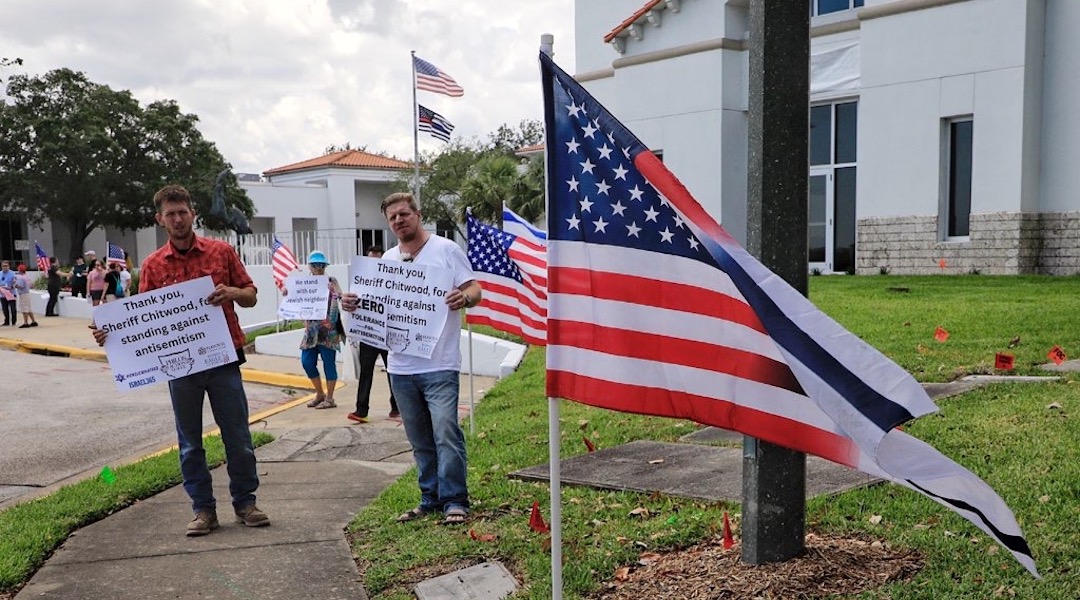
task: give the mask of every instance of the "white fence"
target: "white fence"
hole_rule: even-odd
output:
[[[273,241],[275,236],[293,252],[297,260],[301,265],[305,264],[308,256],[314,249],[324,253],[331,264],[349,264],[353,257],[364,254],[367,246],[379,243],[378,237],[392,242],[395,238],[389,230],[362,230],[367,240],[357,236],[357,229],[332,229],[311,231],[291,231],[272,233],[256,233],[244,235],[238,235],[233,232],[205,232],[206,237],[222,240],[235,247],[247,267],[271,265]],[[383,243],[384,248],[390,248],[388,244]]]

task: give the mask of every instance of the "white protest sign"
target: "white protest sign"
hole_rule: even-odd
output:
[[[452,288],[453,273],[448,269],[431,265],[398,262],[358,256],[354,258],[350,267],[350,291],[357,294],[360,299],[359,307],[345,320],[347,338],[402,354],[430,358],[438,342],[449,311],[444,298]]]
[[[282,318],[288,320],[322,320],[326,318],[330,293],[328,276],[318,276],[311,275],[290,277],[286,279],[286,293],[278,309],[278,315]]]
[[[93,320],[97,327],[107,332],[104,348],[119,391],[127,391],[193,374],[236,361],[237,357],[223,309],[219,306],[212,306],[205,301],[215,288],[210,275],[197,279],[161,288],[100,305],[94,309]]]

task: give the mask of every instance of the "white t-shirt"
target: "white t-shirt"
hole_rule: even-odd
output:
[[[130,292],[129,288],[132,277],[131,273],[128,270],[124,269],[120,271],[120,277],[121,285],[124,291],[125,295],[129,294]]]
[[[439,341],[429,359],[397,353],[392,351],[388,353],[387,371],[392,374],[407,375],[447,370],[460,371],[461,363],[460,340],[461,317],[458,310],[449,310]],[[449,269],[453,274],[453,284],[455,288],[476,279],[465,252],[451,240],[431,233],[430,237],[415,259],[416,264],[434,265]],[[384,253],[383,260],[400,260],[400,246],[396,246]]]

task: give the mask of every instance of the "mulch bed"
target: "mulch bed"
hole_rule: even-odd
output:
[[[756,566],[741,563],[739,545],[725,550],[721,536],[683,550],[664,553],[645,553],[637,565],[618,569],[615,580],[604,584],[602,590],[588,597],[599,600],[642,600],[648,598],[663,598],[667,600],[769,600],[812,599],[854,595],[892,582],[909,579],[923,567],[923,558],[914,550],[899,550],[875,540],[813,534],[806,536],[806,551],[802,556],[785,562]]]

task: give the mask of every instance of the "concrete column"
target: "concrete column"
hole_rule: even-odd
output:
[[[749,0],[749,83],[747,249],[762,263],[801,292],[807,293],[808,106],[809,98],[809,12],[805,3],[788,0]],[[805,522],[805,455],[749,437],[744,439],[742,527],[742,561],[751,565],[789,560],[804,550]]]

